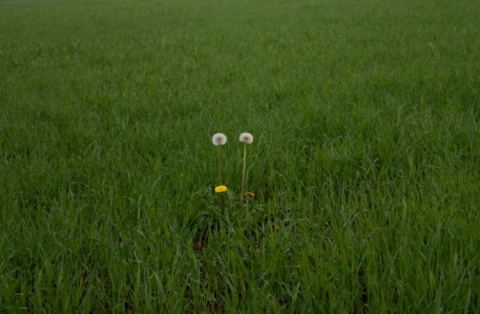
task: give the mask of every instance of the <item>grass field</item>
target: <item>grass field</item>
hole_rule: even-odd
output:
[[[0,307],[4,313],[107,313],[111,312],[160,313],[480,313],[480,55],[479,0],[294,0],[103,0],[2,0],[0,6]],[[243,207],[240,200],[243,148],[237,137],[243,132],[253,133],[254,141],[248,148],[246,188],[256,195]],[[217,151],[210,138],[219,131],[229,136],[227,144],[221,147],[222,180],[229,189],[220,205],[214,190],[217,183]]]

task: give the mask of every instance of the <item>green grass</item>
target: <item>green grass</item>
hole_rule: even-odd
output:
[[[198,313],[202,312],[457,313],[480,313],[480,153],[479,132],[480,32],[478,28],[479,1],[459,1],[249,0],[231,1],[209,0],[115,1],[9,0],[0,2],[0,309],[9,312],[73,312]],[[214,190],[217,176],[216,152],[210,137],[217,132],[226,133],[229,142],[222,149],[223,182],[229,187],[224,206],[219,206]],[[247,189],[257,195],[244,209],[240,204],[243,146],[237,139],[241,132],[251,132],[256,139],[248,148]]]

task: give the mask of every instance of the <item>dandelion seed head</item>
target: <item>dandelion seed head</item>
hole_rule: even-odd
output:
[[[244,143],[247,144],[251,144],[253,142],[253,138],[252,134],[248,133],[242,133],[239,138],[239,141]]]
[[[227,138],[225,134],[221,133],[217,133],[213,135],[212,140],[213,145],[217,146],[221,145],[225,145],[227,141]]]

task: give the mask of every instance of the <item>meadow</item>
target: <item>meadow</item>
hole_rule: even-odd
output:
[[[217,313],[480,313],[480,96],[480,30],[478,26],[479,1],[415,0],[117,0],[1,0],[0,5],[0,309],[1,313]],[[248,147],[246,189],[256,195],[243,206],[240,200],[243,148],[237,137],[243,132],[253,133],[254,141]],[[217,183],[217,151],[210,138],[219,131],[229,138],[221,148],[222,182],[228,189],[221,204],[214,190]]]

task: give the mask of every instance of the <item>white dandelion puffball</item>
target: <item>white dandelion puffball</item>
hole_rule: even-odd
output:
[[[244,143],[247,144],[251,144],[253,142],[253,138],[252,134],[248,133],[242,133],[239,138],[239,141]]]
[[[215,146],[224,145],[226,144],[227,140],[227,138],[225,134],[221,133],[215,133],[212,138],[212,142]]]

